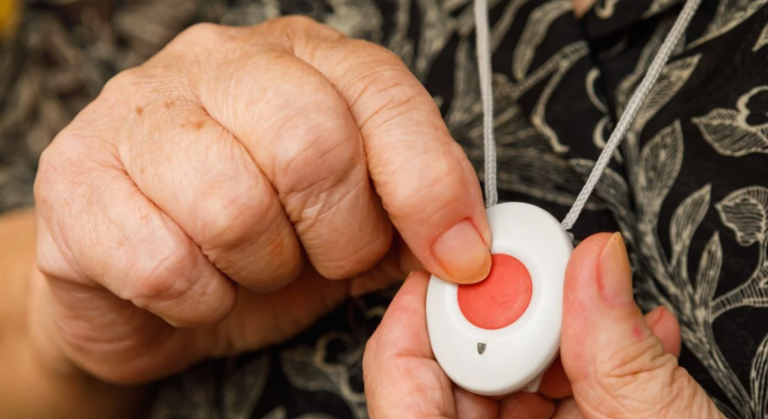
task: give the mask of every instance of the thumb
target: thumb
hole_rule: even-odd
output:
[[[667,419],[722,418],[716,407],[703,390],[684,369],[678,366],[676,356],[667,352],[633,300],[631,273],[625,245],[619,233],[613,235],[603,234],[592,236],[579,245],[570,259],[566,275],[561,355],[564,368],[571,381],[575,400],[586,419],[635,419],[646,418]]]

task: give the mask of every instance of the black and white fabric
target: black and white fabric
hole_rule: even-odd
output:
[[[631,253],[638,302],[646,311],[663,304],[675,313],[681,324],[684,347],[680,362],[707,390],[730,419],[768,418],[768,239],[768,50],[768,0],[705,0],[670,60],[573,231],[577,240],[599,231],[622,231]],[[162,2],[114,1],[109,11],[86,9],[71,13],[73,1],[32,1],[17,39],[3,47],[0,92],[0,210],[29,205],[37,157],[44,146],[115,72],[143,61],[186,26],[201,20],[235,25],[252,25],[281,15],[305,14],[335,27],[349,36],[377,42],[397,53],[431,92],[447,124],[482,176],[482,110],[476,63],[473,10],[471,0],[171,0]],[[681,9],[682,0],[600,0],[582,19],[575,18],[571,0],[489,0],[500,201],[519,200],[539,204],[561,218],[578,193],[620,114]],[[345,304],[296,339],[277,347],[231,359],[206,362],[159,385],[149,414],[152,418],[367,419],[360,361],[366,339],[374,331],[395,289]]]

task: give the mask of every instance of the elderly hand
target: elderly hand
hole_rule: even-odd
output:
[[[100,94],[55,140],[42,156],[36,187],[38,264],[42,275],[37,275],[29,310],[34,346],[51,365],[70,362],[101,379],[116,383],[142,383],[175,373],[202,359],[260,348],[292,336],[347,297],[402,279],[407,272],[419,266],[457,282],[475,282],[486,276],[490,268],[490,236],[477,177],[461,148],[453,141],[432,98],[396,56],[374,44],[348,39],[331,29],[304,18],[285,18],[248,29],[199,24],[183,33],[148,63],[115,76]]]
[[[644,317],[633,300],[630,270],[626,250],[620,235],[601,234],[589,238],[578,246],[570,259],[566,277],[561,349],[561,360],[548,370],[538,394],[518,393],[499,399],[481,397],[456,388],[440,368],[432,354],[426,328],[425,305],[428,275],[418,272],[409,278],[389,308],[380,326],[368,343],[364,360],[365,383],[371,419],[448,418],[471,419],[499,418],[510,419],[714,419],[723,417],[703,390],[677,362],[680,346],[680,329],[674,316],[664,308],[658,308]]]

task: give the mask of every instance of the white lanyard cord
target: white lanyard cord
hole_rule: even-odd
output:
[[[488,9],[487,0],[475,0],[474,7],[476,30],[476,44],[483,113],[484,141],[484,169],[486,204],[487,208],[496,205],[498,200],[496,165],[497,167],[496,148],[494,136],[494,121],[491,59],[490,34],[488,20]]]
[[[633,94],[626,108],[599,157],[584,186],[561,224],[565,231],[571,230],[617,148],[625,136],[649,93],[656,83],[672,52],[684,33],[702,0],[688,0],[653,60],[644,78]],[[484,171],[486,200],[487,207],[495,205],[498,201],[496,171],[496,148],[493,132],[493,106],[491,56],[489,37],[488,12],[487,0],[475,0],[475,15],[478,64],[484,115],[484,147],[485,167]]]

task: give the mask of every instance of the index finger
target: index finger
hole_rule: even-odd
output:
[[[432,97],[398,57],[385,49],[367,42],[345,38],[330,28],[302,19],[298,24],[283,26],[289,28],[285,35],[293,53],[325,75],[345,100],[362,134],[370,175],[389,217],[415,255],[429,271],[443,279],[460,283],[472,283],[484,279],[490,270],[491,260],[489,249],[491,238],[478,179],[466,155],[450,134]]]
[[[490,270],[491,262],[489,249],[491,238],[478,179],[466,155],[450,134],[432,97],[397,56],[383,48],[361,41],[340,38],[333,42],[308,40],[306,47],[296,49],[298,55],[305,58],[328,77],[347,102],[363,136],[370,172],[376,189],[392,221],[412,250],[430,272],[444,279],[461,283],[477,282],[485,278]]]

